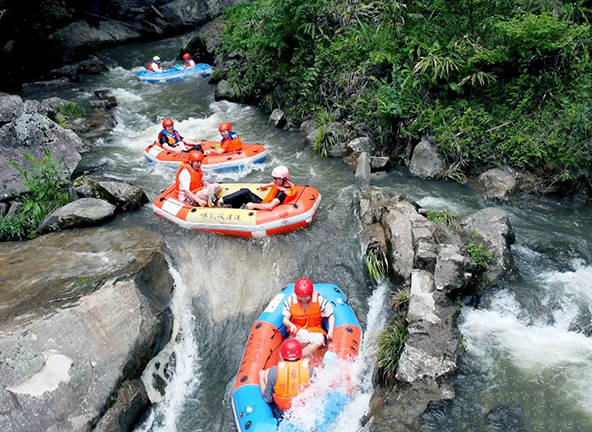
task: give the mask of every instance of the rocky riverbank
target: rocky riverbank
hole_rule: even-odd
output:
[[[74,232],[52,233],[28,242],[5,243],[0,253],[0,350],[2,354],[0,365],[0,421],[5,431],[127,431],[148,404],[148,398],[139,378],[147,363],[169,341],[172,319],[169,308],[173,287],[165,257],[165,245],[161,236],[141,229],[118,230],[102,228],[93,228]]]

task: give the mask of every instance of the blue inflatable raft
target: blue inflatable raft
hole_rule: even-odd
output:
[[[197,63],[195,68],[187,69],[178,68],[166,69],[161,73],[155,72],[151,72],[147,70],[140,71],[137,75],[140,80],[144,82],[157,83],[177,81],[193,77],[206,77],[212,75],[212,70],[210,65],[202,63]]]
[[[290,284],[275,296],[253,325],[245,350],[232,396],[232,405],[239,432],[304,432],[287,419],[280,422],[274,416],[270,406],[262,397],[258,377],[259,371],[277,365],[280,346],[286,336],[286,330],[282,323],[282,305],[294,292],[294,285]],[[334,309],[335,323],[333,338],[328,347],[326,357],[332,352],[332,357],[346,360],[357,358],[362,334],[359,323],[344,294],[338,286],[331,284],[319,283],[314,285],[314,290],[331,303]],[[315,431],[327,432],[351,396],[342,389],[327,387],[327,396],[322,413],[315,423]],[[313,366],[318,367],[312,359]]]

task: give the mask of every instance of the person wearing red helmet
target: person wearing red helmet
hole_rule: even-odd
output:
[[[296,199],[296,187],[289,179],[289,171],[287,167],[283,166],[277,166],[272,172],[272,182],[259,187],[260,191],[270,190],[264,198],[260,197],[247,188],[242,188],[238,191],[221,198],[215,196],[211,198],[212,205],[228,205],[233,208],[245,208],[251,210],[272,210],[281,204],[288,203]]]
[[[185,61],[184,65],[184,69],[190,69],[195,68],[196,65],[194,60],[192,60],[190,54],[186,53],[182,56]]]
[[[206,155],[211,154],[220,154],[236,152],[242,150],[242,141],[238,134],[232,130],[231,124],[226,122],[219,125],[219,131],[222,137],[220,145],[214,149],[206,151]]]
[[[179,201],[187,203],[193,206],[198,206],[203,207],[207,206],[208,193],[218,193],[221,189],[219,184],[213,184],[203,180],[203,173],[201,169],[201,165],[204,158],[204,154],[196,150],[191,150],[188,155],[188,161],[180,165],[176,176],[175,187]]]
[[[259,371],[259,382],[262,394],[265,401],[270,404],[274,415],[278,418],[282,417],[285,411],[291,408],[293,398],[300,392],[306,388],[311,380],[315,375],[313,367],[309,365],[308,359],[302,359],[302,348],[300,343],[294,339],[286,339],[281,346],[281,356],[282,360],[277,365],[265,370]]]
[[[158,136],[158,141],[165,150],[176,152],[187,152],[188,150],[185,144],[192,146],[194,147],[192,149],[200,150],[203,154],[203,150],[199,142],[183,138],[174,128],[174,123],[172,119],[168,118],[162,122],[163,129]]]
[[[303,345],[303,357],[309,357],[318,349],[332,339],[334,330],[335,322],[332,305],[317,292],[314,291],[314,286],[310,279],[306,278],[300,278],[295,282],[294,289],[294,294],[287,300],[283,303],[283,323],[292,335],[297,340]],[[327,333],[322,327],[324,319],[327,319],[328,325]]]
[[[159,56],[154,56],[152,60],[149,64],[148,69],[149,72],[161,73],[164,72],[160,65],[161,60]]]

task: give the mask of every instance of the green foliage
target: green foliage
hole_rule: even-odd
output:
[[[243,67],[232,69],[227,78],[243,100],[260,102],[267,109],[279,106],[297,121],[312,114],[319,125],[330,123],[328,114],[336,105],[343,109],[347,121],[352,125],[363,124],[387,153],[401,154],[409,141],[416,140],[424,133],[429,133],[451,166],[446,177],[462,181],[472,166],[506,164],[545,173],[554,181],[574,181],[585,178],[592,170],[592,99],[581,95],[592,95],[592,34],[589,24],[592,14],[587,1],[521,0],[403,2],[380,0],[258,0],[227,9],[221,51],[226,53],[237,52],[247,57]],[[332,144],[330,135],[323,130],[316,139],[315,150],[325,155]]]
[[[450,213],[447,209],[441,210],[428,209],[427,216],[428,220],[444,224],[445,226],[450,227],[461,221],[461,216],[456,214]]]
[[[399,311],[405,309],[408,305],[411,296],[410,291],[408,288],[401,287],[391,294],[391,306],[394,310]]]
[[[59,174],[58,165],[52,159],[48,150],[44,149],[45,156],[41,162],[26,154],[24,156],[35,164],[31,168],[23,169],[14,162],[8,162],[19,171],[19,176],[25,179],[24,183],[30,192],[21,199],[22,209],[16,216],[0,218],[0,241],[22,240],[33,237],[36,229],[48,214],[70,202],[70,195],[67,187],[69,183]]]
[[[67,104],[61,105],[55,108],[56,113],[61,114],[66,120],[72,118],[83,117],[86,115],[86,111],[83,107],[78,104],[74,102],[68,102]]]
[[[367,252],[365,260],[366,260],[366,265],[371,278],[377,282],[381,280],[385,279],[388,273],[388,261],[384,253],[381,249],[375,248],[377,249],[372,249]]]
[[[472,263],[488,268],[489,264],[492,258],[491,254],[486,247],[486,246],[481,243],[469,243],[463,250]]]
[[[404,344],[406,335],[406,330],[404,326],[400,324],[397,324],[393,326],[388,326],[386,330],[383,331],[379,337],[378,345],[379,345],[377,368],[377,372],[380,379],[385,385],[394,378],[400,357],[404,348]]]

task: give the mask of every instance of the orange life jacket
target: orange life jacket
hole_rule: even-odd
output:
[[[238,151],[242,149],[242,141],[238,134],[234,131],[230,131],[227,137],[224,137],[221,141],[221,148],[225,150],[228,153]]]
[[[289,362],[278,362],[277,367],[277,381],[274,387],[273,399],[279,408],[285,411],[291,408],[293,398],[301,391],[308,386],[310,379],[309,359],[301,359],[301,360]]]
[[[269,192],[265,197],[261,203],[270,203],[277,195],[280,191],[286,193],[286,198],[283,203],[287,203],[293,200],[296,196],[297,191],[296,187],[293,183],[289,182],[290,188],[286,188],[282,186],[275,186],[277,185],[272,186]]]
[[[149,65],[148,70],[151,72],[156,72],[160,70],[160,65],[157,61],[153,60],[152,60]]]
[[[189,163],[184,163],[180,165],[177,173],[175,183],[175,187],[177,194],[177,196],[180,191],[179,187],[180,185],[179,177],[183,169],[188,169],[191,175],[190,186],[190,192],[194,193],[203,188],[203,173],[201,168],[197,170],[193,170],[193,169]]]
[[[321,327],[323,319],[321,315],[319,297],[319,292],[313,292],[307,309],[305,312],[298,300],[298,297],[294,293],[290,298],[290,313],[291,317],[290,320],[299,330],[303,328],[310,332],[327,334]]]
[[[162,130],[159,134],[157,139],[159,143],[161,138],[164,135],[167,139],[169,145],[173,147],[177,147],[179,145],[178,142],[182,140],[182,139],[179,133],[175,130],[172,133],[165,130]]]

